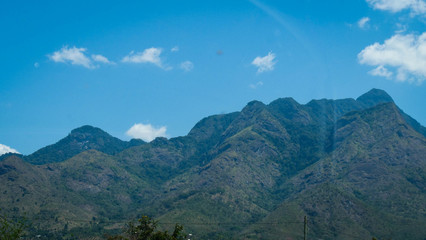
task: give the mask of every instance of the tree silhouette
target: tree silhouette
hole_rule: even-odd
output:
[[[108,237],[108,240],[183,240],[187,237],[183,232],[183,226],[176,223],[173,233],[171,234],[167,231],[155,231],[157,227],[158,221],[156,221],[147,216],[142,216],[138,221],[138,223],[136,224],[132,222],[128,223],[128,224],[124,232],[124,236],[120,235],[112,236]]]

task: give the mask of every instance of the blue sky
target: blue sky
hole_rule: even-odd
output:
[[[174,137],[186,135],[196,122],[209,115],[239,111],[252,99],[268,103],[280,97],[292,97],[303,104],[312,99],[329,98],[355,98],[373,88],[380,88],[388,92],[402,109],[422,124],[426,126],[426,4],[424,0],[325,0],[321,1],[303,0],[271,1],[252,0],[222,1],[3,1],[0,6],[1,52],[0,62],[0,153],[14,149],[26,155],[64,137],[73,129],[87,124],[99,127],[124,141],[136,136],[148,141],[158,136]]]

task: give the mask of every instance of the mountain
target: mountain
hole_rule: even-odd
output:
[[[357,98],[356,101],[362,105],[366,108],[372,107],[378,104],[383,103],[394,102],[391,96],[386,93],[385,91],[378,89],[373,88],[373,89]]]
[[[426,224],[426,138],[420,130],[424,128],[396,106],[391,97],[385,91],[374,89],[355,99],[330,100],[326,99],[314,100],[302,105],[291,98],[281,98],[267,104],[257,101],[250,102],[239,112],[210,116],[197,123],[187,136],[168,139],[159,137],[152,142],[129,147],[128,142],[119,141],[99,129],[87,126],[72,131],[70,135],[55,144],[39,150],[38,165],[28,163],[28,156],[10,155],[0,162],[0,195],[0,208],[15,217],[24,212],[35,224],[33,232],[45,236],[69,237],[73,234],[82,237],[118,231],[124,223],[145,213],[159,220],[160,227],[168,229],[177,221],[185,226],[186,231],[201,239],[296,239],[303,236],[303,216],[308,216],[309,238],[314,239],[370,239],[374,236],[380,239],[423,239],[426,233],[422,226]]]
[[[0,161],[4,160],[5,159],[10,157],[11,156],[16,156],[22,158],[23,156],[22,154],[18,153],[7,153],[0,155]]]
[[[110,135],[102,130],[98,128],[86,125],[76,129],[72,130],[70,134],[56,143],[43,148],[23,158],[28,162],[37,165],[56,162],[61,162],[87,150],[94,149],[107,154],[113,155],[129,147],[140,145],[146,143],[138,139],[133,139],[129,142],[123,141]]]
[[[336,125],[334,149],[328,156],[303,170],[281,186],[279,191],[283,196],[287,196],[281,205],[267,216],[263,221],[269,222],[280,221],[290,221],[295,218],[302,219],[303,215],[307,215],[311,222],[310,235],[317,238],[326,239],[366,239],[375,236],[381,239],[422,239],[426,234],[426,229],[415,229],[425,223],[425,209],[426,197],[425,193],[426,169],[426,139],[407,124],[397,107],[392,103],[385,103],[363,111],[351,112],[340,119]],[[298,237],[289,226],[283,225],[272,229],[260,229],[255,225],[251,231],[252,236],[271,238],[279,236]]]
[[[380,103],[393,102],[393,100],[385,91],[378,89],[373,89],[359,97],[356,101],[360,103],[365,107],[371,107],[376,105]],[[404,118],[407,123],[418,132],[422,134],[422,135],[426,137],[426,128],[419,123],[414,119],[408,115],[404,113],[400,108],[399,110],[400,112]]]

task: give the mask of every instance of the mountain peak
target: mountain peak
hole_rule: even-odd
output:
[[[269,104],[269,106],[282,105],[286,105],[296,107],[300,105],[296,100],[291,97],[286,97],[284,98],[279,98],[273,101]]]
[[[257,100],[252,100],[254,101],[250,101],[247,105],[247,107],[263,107],[266,105],[262,102]]]
[[[268,106],[271,111],[272,112],[277,115],[286,119],[294,121],[299,121],[305,124],[309,122],[311,119],[309,115],[305,110],[303,105],[300,105],[297,101],[290,97],[286,97],[288,98],[280,98],[271,102]]]
[[[0,161],[4,161],[3,160],[8,158],[11,157],[15,157],[22,158],[23,156],[22,154],[18,153],[9,152],[1,155],[0,156]]]
[[[106,132],[99,128],[88,125],[85,125],[78,128],[76,128],[71,131],[71,135],[76,134],[82,133],[97,134],[105,134]]]
[[[88,125],[83,126],[72,130],[70,134],[56,143],[43,148],[25,157],[25,160],[34,164],[42,164],[54,162],[61,162],[74,156],[82,152],[92,149],[102,152],[109,155],[113,155],[127,148],[143,144],[143,141],[136,141],[126,142],[112,136],[106,132],[99,128]]]
[[[255,100],[254,100],[250,102],[242,109],[241,113],[247,113],[251,114],[255,112],[260,111],[265,108],[266,105],[262,102]]]
[[[391,96],[383,90],[374,88],[357,98],[356,101],[362,104],[367,107],[372,107],[380,103],[394,102]]]

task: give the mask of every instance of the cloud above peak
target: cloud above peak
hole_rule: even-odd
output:
[[[55,62],[69,63],[73,65],[78,65],[90,69],[96,68],[96,67],[93,63],[93,61],[104,63],[111,63],[107,58],[101,55],[97,54],[91,55],[92,59],[88,57],[85,53],[88,50],[85,48],[81,48],[64,46],[58,51],[56,51],[52,54],[48,55],[49,59]]]
[[[167,137],[166,133],[167,129],[164,125],[158,128],[154,127],[150,124],[146,124],[138,123],[132,126],[126,133],[129,136],[133,138],[141,139],[147,142],[149,142],[153,140],[158,137]]]
[[[0,156],[7,153],[19,153],[18,151],[12,148],[11,148],[8,146],[1,144],[0,145]]]
[[[409,9],[411,10],[412,14],[416,15],[418,14],[422,14],[426,13],[426,2],[423,0],[366,0],[373,8],[392,12],[399,12],[404,10]]]
[[[277,63],[274,60],[276,56],[274,53],[270,52],[267,55],[263,57],[258,56],[250,63],[258,68],[257,73],[260,73],[268,71],[272,71],[274,69],[274,65]]]
[[[420,35],[408,34],[404,35],[399,33],[389,39],[385,40],[383,44],[377,43],[377,42],[363,49],[358,55],[359,63],[377,67],[369,73],[376,76],[382,76],[388,78],[395,76],[395,80],[403,82],[415,82],[422,83],[426,78],[426,32]]]

